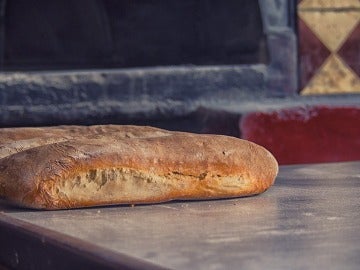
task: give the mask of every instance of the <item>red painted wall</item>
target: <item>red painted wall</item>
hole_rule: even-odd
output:
[[[360,107],[341,107],[319,106],[307,106],[268,112],[254,112],[243,116],[240,122],[241,137],[259,144],[265,147],[272,152],[280,164],[312,163],[360,160]]]

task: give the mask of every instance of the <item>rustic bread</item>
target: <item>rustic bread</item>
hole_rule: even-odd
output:
[[[152,137],[161,136],[165,134],[169,134],[171,132],[157,128],[144,126],[118,125],[95,125],[93,126],[67,126],[45,127],[38,127],[34,128],[30,127],[20,128],[0,128],[0,158],[35,147],[69,140],[77,138],[98,138],[103,136],[112,134],[113,137],[122,138],[145,137]]]
[[[18,151],[0,159],[0,196],[21,206],[40,209],[63,209],[105,205],[122,204],[156,203],[172,200],[225,198],[254,195],[263,192],[273,184],[278,171],[278,165],[273,156],[264,148],[253,143],[232,137],[216,135],[201,135],[168,131],[146,127],[112,126],[113,131],[106,132],[110,127],[92,127],[80,132],[81,136],[55,135],[66,139],[48,143]],[[97,128],[105,132],[94,132]]]

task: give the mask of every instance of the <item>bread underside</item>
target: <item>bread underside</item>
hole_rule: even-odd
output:
[[[131,126],[112,126],[75,127],[4,129],[0,130],[0,193],[3,198],[20,206],[39,209],[63,209],[120,204],[158,203],[173,200],[193,200],[227,198],[254,195],[266,191],[273,183],[278,171],[277,161],[266,149],[253,143],[232,137],[216,135],[203,135],[179,132],[172,132],[156,128]]]

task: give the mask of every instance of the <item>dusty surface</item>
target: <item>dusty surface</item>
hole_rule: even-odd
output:
[[[360,262],[359,232],[360,216],[360,199],[358,192],[360,181],[360,162],[279,167],[280,172],[274,187],[262,195],[238,199],[197,202],[175,203],[147,206],[98,208],[78,210],[48,212],[19,210],[3,205],[0,209],[3,215],[10,216],[20,220],[95,244],[101,249],[110,249],[115,252],[125,254],[173,269],[334,269],[358,269]]]

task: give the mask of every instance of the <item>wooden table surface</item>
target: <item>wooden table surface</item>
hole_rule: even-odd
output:
[[[59,211],[33,211],[14,208],[0,201],[0,264],[14,268],[25,269],[62,269],[66,268],[89,269],[109,268],[122,269],[306,269],[360,269],[360,162],[286,166],[282,166],[274,186],[264,193],[258,196],[225,200],[180,202],[130,207],[118,206],[99,208]]]

